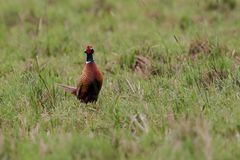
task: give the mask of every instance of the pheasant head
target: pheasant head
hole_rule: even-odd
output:
[[[95,61],[93,59],[94,49],[91,47],[93,46],[87,46],[85,51],[83,52],[86,53],[87,57],[86,58],[86,63],[90,63]]]

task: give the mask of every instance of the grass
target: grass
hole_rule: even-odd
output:
[[[240,0],[205,0],[201,1],[185,0],[172,1],[164,0],[160,1],[154,0],[123,1],[105,0],[73,0],[69,1],[59,0],[16,0],[6,1],[0,0],[0,159],[167,159],[171,160],[178,159],[240,159],[240,152],[240,67],[240,25],[239,20]],[[63,92],[56,84],[61,83],[75,85],[83,67],[85,59],[83,52],[87,44],[92,44],[96,51],[95,60],[105,77],[103,88],[100,94],[97,104],[82,105],[72,96]],[[144,57],[140,63],[136,62],[136,56]]]

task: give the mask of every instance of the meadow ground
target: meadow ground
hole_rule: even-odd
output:
[[[125,0],[119,1],[105,0],[0,0],[0,159],[65,159],[160,159],[164,160],[197,159],[217,160],[222,159],[240,159],[240,20],[240,0]],[[92,44],[95,49],[95,60],[105,76],[104,84],[97,104],[84,105],[79,103],[73,96],[65,93],[55,85],[59,83],[75,85],[84,64],[85,58],[83,52],[87,44]]]

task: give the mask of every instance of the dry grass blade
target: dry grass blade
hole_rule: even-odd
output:
[[[152,70],[152,66],[151,61],[147,58],[143,56],[140,55],[136,57],[135,64],[133,66],[133,71],[138,74],[142,76],[148,76],[150,75]]]
[[[131,124],[132,130],[137,131],[139,128],[140,130],[141,131],[145,133],[148,133],[149,131],[149,129],[147,119],[145,115],[141,113],[139,114],[137,114],[131,117]]]
[[[1,130],[0,131],[0,156],[4,151],[4,137]]]
[[[189,50],[188,52],[190,56],[192,56],[193,59],[197,58],[198,54],[202,53],[205,54],[206,54],[210,52],[210,46],[208,41],[206,40],[197,40],[193,41],[190,45]]]
[[[173,146],[174,150],[176,150],[180,147],[186,143],[186,140],[190,140],[193,145],[194,150],[196,153],[194,154],[199,154],[202,152],[204,155],[205,159],[210,160],[212,159],[212,138],[210,134],[209,127],[209,125],[206,120],[201,117],[197,117],[196,119],[192,119],[184,117],[182,117],[175,121],[175,123],[171,123],[170,129],[168,133],[167,132],[167,136],[170,136],[169,139],[174,147]]]
[[[135,93],[135,88],[133,84],[126,78],[127,83],[132,92]]]

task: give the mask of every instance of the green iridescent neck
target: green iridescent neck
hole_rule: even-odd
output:
[[[86,61],[86,63],[94,62],[93,58],[93,54],[87,54]]]

